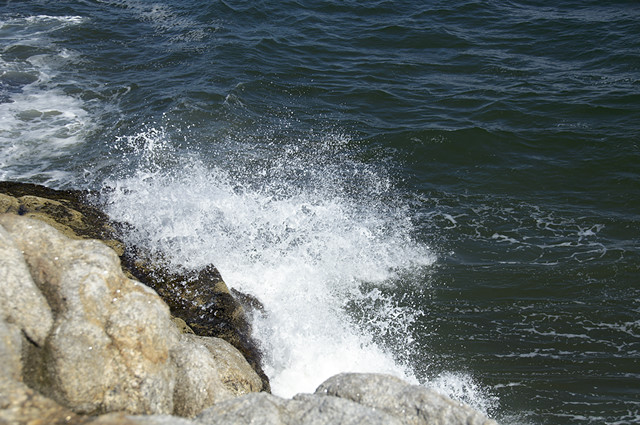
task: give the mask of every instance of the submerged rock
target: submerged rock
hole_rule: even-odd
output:
[[[119,255],[124,273],[154,289],[168,305],[173,315],[182,320],[188,326],[181,328],[188,332],[193,331],[196,335],[222,338],[238,349],[261,378],[263,391],[270,391],[269,379],[262,370],[261,357],[258,345],[251,335],[251,330],[243,307],[230,292],[216,268],[212,265],[197,271],[185,271],[178,273],[163,264],[162,259],[152,259],[132,247],[125,248],[124,244],[118,237],[119,229],[126,229],[126,223],[114,223],[103,213],[86,202],[86,192],[67,190],[56,190],[33,184],[9,182],[0,182],[0,213],[12,213],[45,221],[71,239],[98,239],[112,248]]]
[[[4,254],[0,263],[1,286],[6,295],[16,295],[16,288],[22,288],[23,296],[4,297],[0,319],[0,358],[3,362],[0,416],[11,423],[27,423],[11,415],[15,412],[25,416],[24,400],[42,401],[42,408],[62,411],[66,416],[73,417],[68,410],[84,415],[118,411],[140,414],[175,414],[191,417],[212,404],[261,389],[262,381],[238,351],[222,339],[181,333],[171,318],[168,307],[153,290],[141,283],[127,278],[121,270],[118,256],[113,250],[97,240],[72,240],[42,221],[11,214],[0,215],[0,253]],[[35,320],[34,313],[43,320]]]

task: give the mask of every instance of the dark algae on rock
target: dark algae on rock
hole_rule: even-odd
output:
[[[154,289],[169,306],[173,315],[186,323],[185,331],[192,330],[196,335],[222,338],[239,350],[262,379],[263,391],[270,392],[269,380],[261,367],[261,355],[256,342],[252,337],[250,326],[242,306],[229,290],[215,266],[211,265],[196,271],[175,271],[166,266],[161,259],[152,258],[132,247],[125,247],[118,235],[127,228],[126,223],[115,223],[88,201],[88,193],[76,190],[57,190],[35,184],[11,182],[0,182],[0,213],[13,213],[30,217],[46,222],[69,237],[77,239],[99,239],[118,253],[124,273]]]

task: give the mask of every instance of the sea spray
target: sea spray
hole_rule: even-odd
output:
[[[258,297],[266,308],[253,316],[254,331],[265,352],[265,368],[275,393],[285,396],[312,390],[327,377],[343,371],[387,372],[417,382],[409,365],[398,360],[400,351],[412,349],[411,323],[420,312],[384,296],[375,285],[390,285],[399,272],[430,266],[435,259],[428,247],[415,241],[412,236],[412,223],[390,177],[383,169],[354,158],[348,149],[353,142],[344,135],[329,134],[286,142],[271,141],[264,146],[246,145],[244,150],[234,149],[234,161],[206,164],[192,154],[188,164],[177,164],[169,159],[179,154],[164,129],[150,129],[145,132],[117,141],[118,150],[128,153],[127,173],[106,182],[105,194],[108,213],[115,219],[130,224],[128,242],[165,256],[178,267],[198,268],[210,263],[217,266],[230,286]],[[237,152],[246,152],[245,158],[237,158]],[[392,340],[400,345],[385,345]]]

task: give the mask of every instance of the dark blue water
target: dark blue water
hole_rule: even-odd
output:
[[[178,266],[196,268],[214,262],[230,286],[261,298],[268,310],[252,319],[265,353],[265,366],[275,393],[287,396],[312,390],[330,374],[348,370],[390,372],[469,402],[506,424],[630,424],[640,422],[640,5],[634,1],[599,2],[389,1],[208,1],[0,1],[0,178],[93,190],[97,203],[114,218],[132,225],[126,241],[165,255]]]

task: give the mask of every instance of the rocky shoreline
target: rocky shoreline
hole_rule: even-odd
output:
[[[270,394],[268,377],[262,371],[258,344],[253,340],[245,311],[256,303],[248,296],[232,294],[213,265],[196,272],[177,273],[164,266],[162,259],[151,258],[124,245],[118,235],[127,225],[113,222],[86,201],[83,192],[54,190],[36,185],[0,181],[0,365],[0,423],[17,424],[47,423],[100,424],[365,424],[496,424],[479,412],[425,388],[408,384],[392,376],[369,374],[344,374],[331,377],[312,394],[299,394],[289,401]]]
[[[88,194],[82,191],[56,190],[33,184],[9,182],[0,182],[0,213],[12,213],[46,222],[71,239],[95,239],[100,240],[115,251],[119,257],[123,273],[155,290],[169,307],[172,315],[182,326],[183,330],[197,335],[222,338],[239,350],[262,379],[262,391],[270,391],[269,380],[262,370],[259,350],[255,341],[251,336],[243,305],[238,301],[244,298],[232,295],[217,269],[212,265],[196,272],[192,271],[176,272],[165,266],[161,258],[151,258],[147,254],[125,246],[118,236],[126,229],[127,223],[115,223],[86,200]]]

